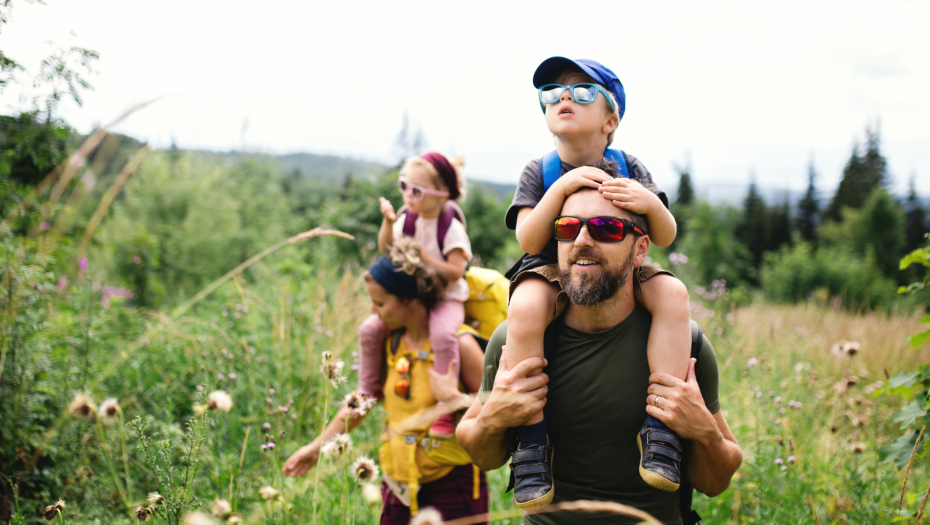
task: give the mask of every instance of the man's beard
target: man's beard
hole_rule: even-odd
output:
[[[611,299],[619,290],[625,286],[632,272],[635,243],[621,266],[609,265],[601,253],[592,248],[582,248],[574,250],[570,255],[569,261],[575,261],[581,259],[590,259],[600,263],[602,270],[598,272],[590,271],[584,271],[577,278],[572,274],[570,265],[566,270],[560,263],[561,284],[571,303],[581,306],[594,306]]]

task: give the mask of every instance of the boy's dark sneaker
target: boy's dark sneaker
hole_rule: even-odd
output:
[[[512,472],[508,490],[513,487],[515,501],[518,507],[529,511],[543,507],[550,504],[554,495],[554,484],[552,474],[553,448],[550,442],[545,445],[528,445],[525,449],[521,446],[513,452],[510,467]]]
[[[682,455],[682,445],[679,437],[667,427],[659,422],[659,426],[647,420],[643,425],[637,437],[637,443],[641,456],[639,468],[640,475],[646,483],[657,489],[668,492],[674,492],[678,490],[681,480],[680,467]]]

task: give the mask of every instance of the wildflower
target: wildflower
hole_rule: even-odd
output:
[[[48,505],[44,510],[42,514],[45,520],[51,522],[56,518],[58,512],[58,508],[54,505]]]
[[[329,351],[324,351],[321,355],[321,360],[323,364],[329,363],[332,360],[333,356],[331,352]],[[317,332],[321,332],[323,331],[321,326],[317,326]]]
[[[851,341],[839,340],[829,349],[834,356],[842,358],[851,358],[857,354],[860,350],[860,344],[855,341]]]
[[[137,265],[141,265],[142,261],[141,259],[138,255],[134,255],[133,258],[133,263]]]
[[[376,400],[373,396],[367,395],[357,390],[346,395],[344,399],[344,404],[350,411],[349,417],[364,416],[376,404]]]
[[[432,507],[428,507],[420,510],[418,514],[410,520],[410,525],[443,525],[444,522],[439,511]]]
[[[263,428],[266,429],[270,429],[271,427],[270,423],[269,422],[265,422],[263,425]]]
[[[352,447],[352,442],[350,436],[347,434],[338,433],[330,440],[323,444],[320,451],[325,455],[340,455]]]
[[[324,361],[321,367],[321,371],[327,378],[334,387],[336,387],[340,384],[346,381],[347,377],[342,374],[344,367],[344,362],[340,360],[333,362],[324,360]]]
[[[240,524],[244,523],[242,516],[238,514],[231,514],[226,520],[227,525],[228,524]]]
[[[792,455],[787,458],[788,463],[794,464],[796,460],[795,456],[793,455]]]
[[[45,221],[43,221],[40,225],[41,232],[42,231],[47,231],[49,230],[51,226],[49,222]]]
[[[78,262],[78,269],[80,273],[84,273],[87,270],[88,266],[88,261],[86,257],[81,257]]]
[[[258,491],[263,500],[282,501],[283,497],[280,491],[270,486],[265,486]]]
[[[261,444],[260,448],[263,452],[266,451],[267,447],[267,445],[265,444]]]
[[[784,466],[781,466],[780,470],[782,471],[786,471],[787,470],[787,466],[786,465],[782,465]]]
[[[137,506],[134,512],[136,517],[139,521],[144,522],[148,520],[149,514],[149,510],[141,506]]]
[[[75,396],[69,406],[69,413],[75,417],[86,418],[92,417],[96,411],[96,407],[90,397],[82,393],[75,394]]]
[[[775,464],[778,465],[779,465],[783,464],[783,460],[780,458],[776,458],[775,460]]]
[[[63,276],[59,278],[57,285],[57,289],[59,293],[63,291],[67,288],[68,281],[66,277]]]
[[[211,392],[208,397],[209,402],[206,409],[210,410],[215,409],[224,412],[229,412],[233,405],[233,401],[230,395],[222,390],[216,390],[218,391]]]
[[[273,442],[271,442],[267,444],[267,448],[270,449],[276,448],[275,447],[275,443]]]
[[[163,496],[156,492],[152,492],[148,494],[147,501],[149,503],[152,505],[157,505],[161,504],[165,501]]]
[[[364,483],[362,490],[363,498],[369,506],[375,506],[381,503],[382,501],[380,489],[376,485],[369,483]]]
[[[782,421],[781,418],[776,418],[774,422],[776,425],[780,425]]]
[[[183,525],[213,525],[213,520],[207,515],[199,511],[195,511],[186,515],[183,520]]]
[[[217,374],[217,378],[219,381],[223,381],[225,378],[224,374],[220,373]]]
[[[757,391],[755,395],[755,396],[757,399],[762,397],[762,393],[761,391]]]
[[[359,482],[366,481],[370,481],[378,477],[379,470],[374,461],[365,456],[360,456],[351,466],[351,470]]]
[[[116,420],[118,416],[119,408],[118,402],[116,398],[108,398],[102,402],[99,408],[99,413],[103,421],[107,422]]]
[[[785,408],[783,407],[779,409],[779,413],[782,414],[786,413],[785,412]]]
[[[851,447],[852,452],[856,454],[860,454],[864,452],[866,450],[866,446],[865,444],[861,442],[856,442],[858,443],[854,443]]]
[[[232,509],[230,504],[228,501],[220,499],[215,499],[213,503],[212,510],[213,515],[225,521],[232,513]]]
[[[726,321],[731,322],[733,321],[734,317],[732,313],[727,313],[725,316]]]
[[[747,367],[753,367],[758,365],[758,361],[757,358],[753,357],[751,357],[747,362]]]
[[[790,405],[788,406],[793,408],[795,403],[795,401],[794,400],[790,400],[788,404],[788,405]]]
[[[270,395],[274,395],[276,391],[274,388],[270,388],[268,391]]]
[[[200,392],[203,391],[204,387],[203,385],[197,385],[196,390],[196,391]]]

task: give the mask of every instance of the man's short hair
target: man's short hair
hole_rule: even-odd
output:
[[[595,163],[593,167],[600,169],[613,178],[620,178],[620,171],[616,160],[611,160],[606,157],[596,163]],[[649,234],[648,222],[645,215],[635,213],[629,210],[625,210],[631,214],[630,221],[647,235]]]

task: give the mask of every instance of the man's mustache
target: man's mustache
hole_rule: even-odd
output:
[[[572,264],[581,259],[588,259],[600,263],[606,262],[606,259],[601,252],[591,247],[582,247],[580,248],[576,248],[570,253],[569,260],[569,264]]]

